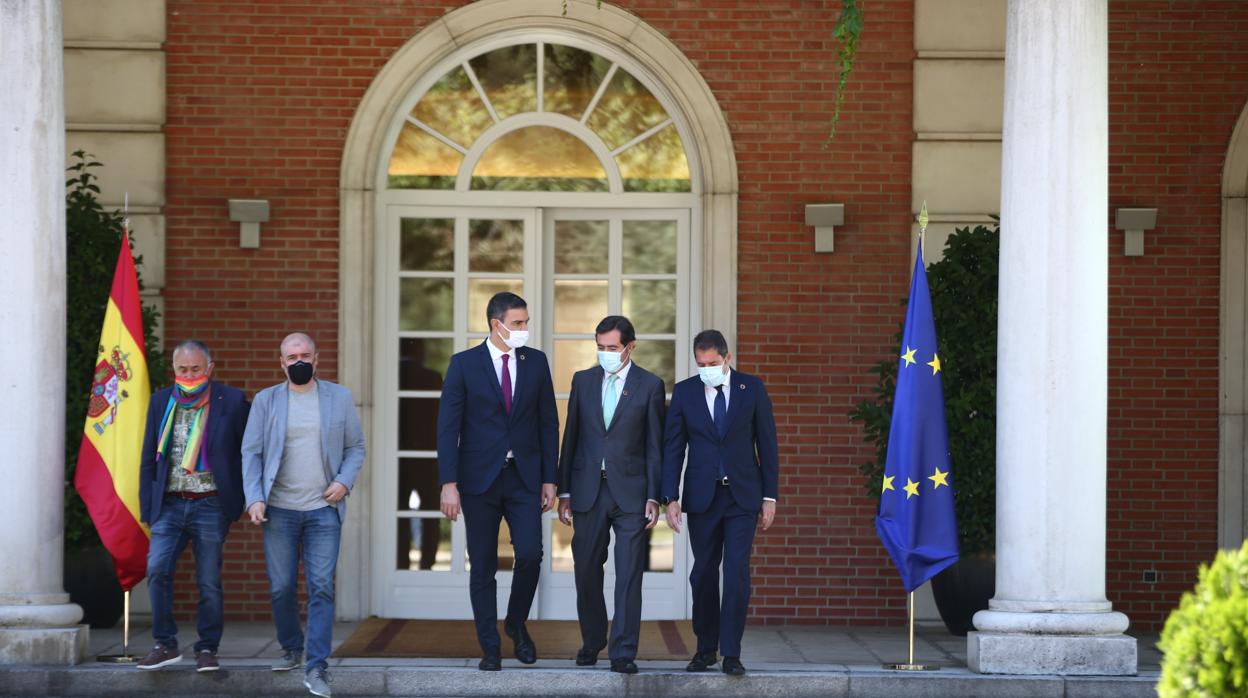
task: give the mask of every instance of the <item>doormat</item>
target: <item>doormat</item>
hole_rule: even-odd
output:
[[[333,652],[333,657],[420,658],[472,658],[482,656],[473,621],[467,620],[420,620],[386,619],[373,617],[363,621],[351,636]],[[696,649],[696,638],[689,620],[642,621],[637,660],[687,660]],[[538,651],[539,658],[554,659],[574,659],[581,646],[580,626],[576,621],[530,620],[526,625]],[[512,657],[513,642],[503,633],[501,621],[499,627],[503,658]],[[605,649],[600,656],[605,659],[607,655]]]

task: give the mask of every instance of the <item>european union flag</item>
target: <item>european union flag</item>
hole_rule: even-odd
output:
[[[907,592],[913,591],[959,558],[959,551],[940,366],[936,335],[920,240],[907,308],[890,430],[879,513],[876,519],[877,532],[899,571]]]

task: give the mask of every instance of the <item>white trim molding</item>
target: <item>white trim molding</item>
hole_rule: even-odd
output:
[[[435,19],[399,49],[378,73],[359,104],[346,137],[340,174],[339,311],[339,380],[354,392],[368,434],[373,434],[375,391],[375,242],[380,221],[378,197],[395,136],[393,127],[419,97],[420,83],[441,65],[470,48],[519,43],[520,37],[585,46],[639,69],[636,76],[655,90],[679,129],[689,160],[694,199],[691,241],[702,257],[690,278],[695,300],[694,326],[719,328],[735,347],[737,295],[737,164],[728,124],[711,89],[690,60],[665,36],[633,14],[597,0],[568,0],[566,17],[560,3],[547,0],[480,0]],[[368,516],[370,502],[361,501],[351,508],[339,569],[338,616],[342,619],[365,618],[377,604],[375,582],[371,577],[373,546]],[[366,468],[356,492],[357,500],[371,497],[371,470]]]
[[[1245,475],[1248,452],[1248,339],[1248,285],[1244,274],[1248,264],[1248,106],[1240,116],[1230,141],[1225,161],[1222,186],[1222,221],[1220,282],[1219,419],[1218,542],[1220,548],[1237,548],[1244,541],[1248,520],[1245,510],[1247,481]]]

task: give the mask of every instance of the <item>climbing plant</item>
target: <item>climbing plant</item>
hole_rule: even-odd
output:
[[[832,35],[837,44],[838,62],[838,81],[834,99],[834,109],[829,133],[826,145],[834,139],[839,121],[846,87],[854,67],[857,49],[864,23],[863,7],[866,0],[841,0],[842,6],[838,19],[833,28]],[[562,15],[566,17],[568,10],[568,0],[562,0]],[[601,9],[603,0],[597,0],[597,8]]]

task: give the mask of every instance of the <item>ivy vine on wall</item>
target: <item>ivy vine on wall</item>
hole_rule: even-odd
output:
[[[841,0],[842,4],[841,12],[833,29],[833,37],[837,44],[838,60],[838,82],[834,99],[834,109],[828,138],[825,147],[834,139],[839,121],[846,87],[854,66],[858,44],[864,24],[863,6],[866,0]],[[562,15],[566,17],[568,10],[568,0],[562,0]],[[597,8],[601,9],[603,0],[597,0]]]

